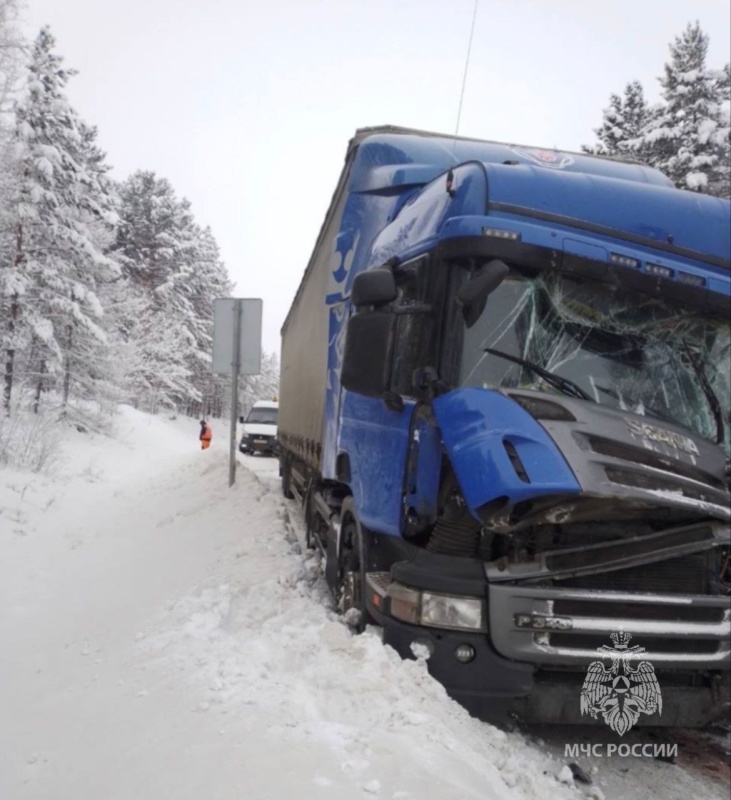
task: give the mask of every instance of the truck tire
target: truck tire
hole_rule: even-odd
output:
[[[362,527],[357,518],[351,498],[347,498],[343,504],[342,512],[343,524],[341,531],[340,547],[338,557],[338,581],[336,601],[339,610],[346,618],[347,623],[355,633],[363,633],[367,624],[374,622],[367,611],[365,600],[366,574],[366,545]]]
[[[281,466],[281,483],[283,496],[287,499],[293,499],[294,496],[291,490],[291,467],[289,459],[284,459]]]
[[[315,527],[317,519],[317,513],[312,506],[314,489],[310,483],[309,487],[305,494],[303,504],[303,513],[305,525],[305,545],[308,550],[315,550],[317,545]]]

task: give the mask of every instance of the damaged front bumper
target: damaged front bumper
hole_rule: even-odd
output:
[[[487,635],[449,631],[441,632],[406,624],[388,617],[379,617],[384,627],[383,641],[395,649],[403,659],[415,658],[414,645],[421,646],[428,655],[427,666],[431,675],[444,686],[447,693],[473,715],[485,721],[503,723],[511,719],[532,723],[563,724],[603,724],[602,720],[581,713],[581,695],[586,669],[567,671],[538,669],[529,663],[503,658],[492,646]],[[687,673],[657,669],[656,674],[662,693],[662,714],[641,715],[636,725],[658,727],[703,727],[715,721],[729,719],[730,701],[729,672]],[[457,652],[466,646],[472,649],[473,657],[467,664],[457,660]]]
[[[633,644],[644,647],[644,658],[659,666],[675,669],[731,670],[731,597],[728,592],[731,529],[724,523],[712,522],[676,528],[650,535],[543,553],[531,562],[512,564],[497,562],[485,565],[489,588],[489,628],[494,646],[504,657],[544,665],[583,665],[596,656],[597,648],[608,644],[611,634],[622,630],[634,638]]]
[[[712,522],[682,527],[646,536],[544,553],[531,563],[471,562],[475,570],[463,568],[450,579],[449,570],[457,560],[426,554],[394,566],[390,575],[383,572],[379,587],[369,578],[370,598],[380,592],[378,606],[369,609],[384,627],[384,641],[406,658],[414,657],[413,644],[427,648],[429,672],[444,685],[449,694],[482,719],[498,720],[510,714],[531,722],[597,724],[600,720],[581,714],[581,690],[591,662],[608,661],[614,635],[623,634],[614,655],[623,660],[631,648],[634,667],[641,661],[651,663],[662,693],[662,712],[641,716],[637,725],[698,727],[728,716],[731,667],[731,598],[727,593],[728,566],[731,553],[731,531],[725,523]],[[415,590],[476,597],[482,593],[485,603],[483,631],[436,629],[395,619],[388,604],[393,585],[410,586]]]

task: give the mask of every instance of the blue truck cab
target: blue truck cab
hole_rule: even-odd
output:
[[[639,714],[637,724],[696,726],[728,714],[731,661],[731,551],[729,475],[731,352],[731,204],[725,200],[676,189],[662,173],[637,163],[385,127],[357,130],[313,253],[282,331],[279,434],[283,492],[303,502],[308,544],[322,550],[325,576],[339,607],[357,630],[369,622],[383,628],[383,640],[406,658],[426,653],[429,670],[457,700],[478,716],[554,722],[596,721],[586,690],[587,670],[611,641],[643,647],[664,700]]]

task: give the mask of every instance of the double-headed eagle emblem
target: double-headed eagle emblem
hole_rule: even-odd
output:
[[[652,664],[644,659],[635,666],[630,661],[645,652],[645,648],[638,646],[628,647],[632,635],[621,631],[612,633],[610,637],[615,647],[602,646],[596,649],[598,653],[611,659],[611,665],[607,668],[601,660],[594,661],[589,666],[581,693],[581,714],[590,714],[595,720],[600,713],[606,724],[621,737],[636,724],[641,714],[662,713],[662,695]]]

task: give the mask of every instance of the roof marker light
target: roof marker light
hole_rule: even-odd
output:
[[[659,277],[670,278],[674,277],[674,270],[668,267],[663,266],[658,264],[648,263],[646,265],[646,271],[651,274]]]
[[[679,271],[678,276],[679,281],[682,283],[698,287],[703,287],[707,285],[706,278],[699,276]]]
[[[482,232],[484,236],[513,241],[520,241],[522,235],[518,232],[490,227],[483,227]]]
[[[626,256],[615,253],[610,253],[610,258],[609,256],[610,263],[617,265],[636,269],[639,268],[640,264],[639,260]]]

